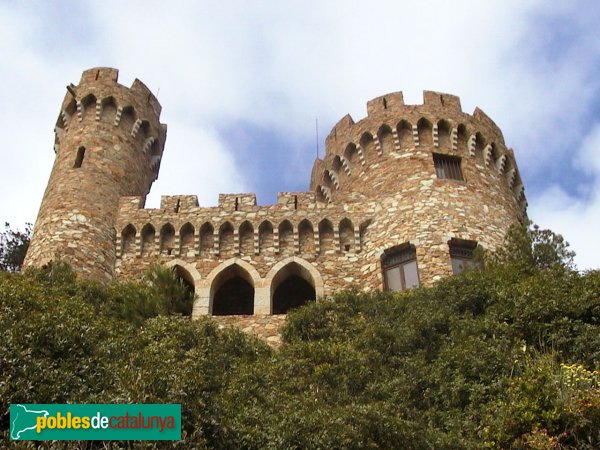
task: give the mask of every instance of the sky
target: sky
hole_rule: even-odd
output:
[[[196,194],[202,206],[216,205],[219,193],[256,192],[259,204],[273,204],[279,191],[306,191],[318,144],[323,155],[324,139],[336,122],[349,112],[356,122],[366,115],[366,101],[389,92],[403,91],[406,104],[421,104],[423,89],[458,94],[466,113],[479,106],[501,127],[508,146],[514,149],[529,205],[528,216],[536,223],[563,235],[577,254],[576,262],[580,269],[600,269],[600,87],[600,3],[596,0],[506,0],[274,1],[270,0],[210,1],[0,1],[0,190],[0,220],[19,228],[35,220],[53,162],[53,130],[68,83],[77,84],[84,69],[101,66],[119,68],[119,83],[129,86],[138,77],[156,94],[163,107],[161,121],[169,126],[159,178],[154,184],[146,205],[158,208],[161,195]]]

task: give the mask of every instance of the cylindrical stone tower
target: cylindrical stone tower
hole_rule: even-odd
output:
[[[327,138],[325,158],[316,161],[312,171],[311,188],[321,201],[334,205],[344,205],[351,210],[365,211],[373,216],[371,224],[363,231],[365,256],[373,261],[372,272],[378,276],[367,284],[382,286],[378,264],[384,269],[390,261],[401,267],[403,257],[417,261],[420,284],[429,284],[458,270],[457,264],[468,264],[465,256],[477,245],[487,248],[498,247],[511,224],[522,222],[526,219],[526,199],[513,151],[506,147],[502,133],[493,121],[478,107],[472,115],[462,111],[459,98],[452,95],[425,91],[423,105],[405,105],[401,91],[372,99],[367,105],[368,116],[355,123],[349,115],[340,120]],[[417,284],[416,275],[411,273],[412,283]],[[365,279],[371,273],[367,269]]]
[[[68,85],[55,130],[55,160],[34,228],[34,232],[24,266],[39,266],[53,259],[62,258],[68,260],[79,275],[88,279],[107,281],[112,280],[115,261],[115,226],[120,196],[141,196],[144,200],[157,176],[164,146],[167,126],[159,122],[161,107],[156,98],[144,84],[136,79],[130,89],[117,83],[118,70],[110,68],[94,68],[84,72],[78,86]]]

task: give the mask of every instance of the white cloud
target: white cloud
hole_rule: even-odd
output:
[[[304,147],[297,142],[314,142],[314,117],[319,117],[321,143],[332,125],[349,111],[356,121],[366,114],[366,100],[385,93],[403,89],[407,103],[420,103],[423,88],[459,94],[466,112],[480,105],[504,131],[508,146],[513,146],[528,190],[531,219],[564,233],[578,251],[580,265],[600,266],[598,241],[586,225],[597,219],[600,170],[592,144],[582,144],[586,133],[591,133],[600,87],[596,74],[600,57],[600,33],[596,25],[600,10],[593,1],[555,2],[550,10],[542,0],[442,1],[268,1],[260,2],[130,1],[81,2],[75,9],[64,4],[0,5],[0,51],[5,69],[0,75],[2,132],[0,142],[2,192],[12,192],[0,198],[1,217],[16,223],[34,219],[52,163],[52,131],[66,83],[78,81],[81,70],[95,66],[119,67],[121,84],[129,85],[136,76],[146,83],[163,105],[162,121],[170,126],[159,180],[152,189],[149,205],[156,205],[161,194],[198,194],[202,204],[215,204],[218,192],[252,191],[233,148],[228,148],[219,132],[242,121],[277,131],[291,140],[289,161],[307,161],[298,154]],[[592,182],[585,197],[577,198],[564,180],[546,176],[568,165],[571,174],[584,172]],[[273,178],[273,191],[286,190],[287,177]],[[256,152],[268,168],[268,152]],[[311,167],[293,167],[306,173],[307,182]]]

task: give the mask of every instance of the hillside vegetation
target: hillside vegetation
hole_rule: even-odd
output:
[[[532,449],[570,448],[587,449],[600,448],[600,272],[580,273],[572,269],[572,255],[560,237],[536,228],[514,228],[503,249],[486,258],[486,268],[443,280],[432,287],[395,294],[347,291],[291,312],[283,332],[284,344],[277,351],[235,329],[221,329],[209,318],[193,322],[180,314],[188,309],[184,287],[167,270],[158,268],[137,283],[116,283],[106,286],[76,280],[68,265],[56,263],[20,274],[0,273],[0,392],[3,448],[233,448],[261,449],[366,448],[445,449],[525,448]],[[184,442],[10,442],[8,438],[8,411],[10,403],[182,403]]]

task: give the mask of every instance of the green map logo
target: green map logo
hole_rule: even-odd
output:
[[[11,439],[16,440],[22,439],[22,433],[27,431],[36,429],[37,425],[37,418],[42,417],[46,418],[49,414],[49,412],[45,410],[29,410],[26,406],[19,404],[14,405],[10,405],[10,433]]]
[[[10,436],[12,440],[181,440],[181,404],[10,404]]]

